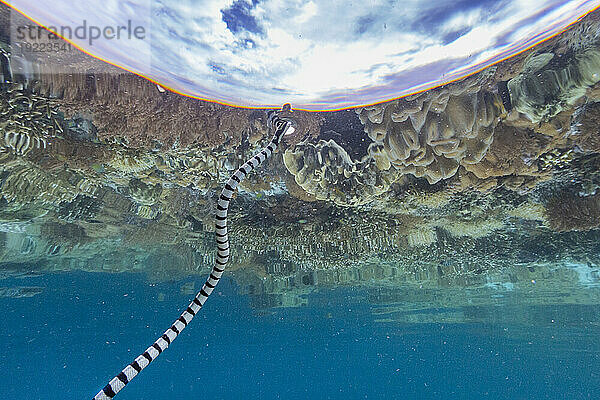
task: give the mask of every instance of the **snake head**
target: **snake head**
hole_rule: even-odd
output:
[[[267,126],[275,130],[275,132],[279,134],[279,137],[288,136],[294,133],[297,129],[297,123],[291,118],[289,116],[293,111],[290,103],[285,103],[280,110],[269,110],[266,112],[267,116]]]
[[[288,124],[285,131],[284,130],[283,136],[288,136],[292,134],[296,131],[297,127],[297,123],[294,120],[286,118],[287,119],[284,119]]]
[[[288,125],[285,129],[283,136],[287,136],[293,134],[297,129],[297,123],[291,118],[287,116],[293,112],[292,107],[290,103],[285,103],[277,113],[280,119],[288,123]]]
[[[292,112],[292,107],[290,103],[287,103],[282,106],[282,108],[277,112]]]

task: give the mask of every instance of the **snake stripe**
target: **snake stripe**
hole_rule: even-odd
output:
[[[270,143],[256,155],[242,165],[227,181],[218,199],[215,216],[215,231],[217,246],[217,255],[211,273],[200,290],[186,309],[172,325],[149,347],[131,363],[129,364],[100,391],[94,396],[92,400],[110,400],[169,346],[200,310],[218,283],[224,271],[224,267],[229,260],[230,248],[227,230],[227,215],[229,204],[237,187],[250,172],[272,155],[284,134],[289,131],[293,131],[292,122],[280,118],[277,111],[267,111],[267,120],[268,126],[274,133]],[[289,111],[292,107],[285,104],[281,111]]]

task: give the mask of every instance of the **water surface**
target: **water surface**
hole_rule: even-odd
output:
[[[416,312],[426,316],[421,322],[383,321],[374,311],[385,305],[368,302],[367,289],[337,288],[319,290],[308,297],[306,306],[298,308],[278,308],[259,312],[249,306],[249,300],[230,279],[225,279],[196,319],[160,357],[119,395],[121,399],[187,399],[201,397],[220,399],[306,399],[444,398],[449,399],[478,398],[594,399],[600,396],[600,377],[596,367],[600,361],[600,311],[596,305],[554,305],[532,306],[520,303],[518,297],[496,305],[447,309],[437,308]],[[4,310],[0,332],[5,339],[5,350],[0,357],[0,362],[7,367],[0,372],[0,396],[14,400],[59,398],[64,399],[86,399],[165,330],[190,297],[180,293],[181,286],[190,280],[150,285],[142,276],[133,274],[63,273],[27,279],[27,283],[46,287],[44,292],[31,299],[1,298],[0,306]],[[435,322],[455,313],[476,316],[473,321]],[[5,279],[1,285],[23,285],[24,279]]]

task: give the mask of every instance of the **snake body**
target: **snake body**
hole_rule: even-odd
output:
[[[273,136],[269,144],[253,157],[247,161],[230,177],[221,193],[217,204],[216,219],[216,228],[217,256],[212,271],[202,287],[187,308],[173,324],[149,347],[131,363],[129,364],[92,398],[95,400],[110,400],[120,391],[136,376],[163,352],[177,337],[199,311],[218,283],[229,259],[229,241],[227,231],[227,214],[229,205],[234,192],[242,180],[253,170],[273,154],[278,146],[282,137],[286,134],[292,133],[294,129],[291,121],[284,119],[279,116],[280,111],[288,111],[292,108],[287,104],[279,111],[269,110],[267,114],[267,122],[269,129],[273,131]]]

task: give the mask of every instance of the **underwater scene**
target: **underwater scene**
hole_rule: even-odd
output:
[[[0,398],[13,400],[46,399],[532,399],[600,399],[600,1],[516,0],[373,1],[366,4],[343,1],[209,0],[61,1],[0,1],[0,335],[4,340],[0,360]]]

